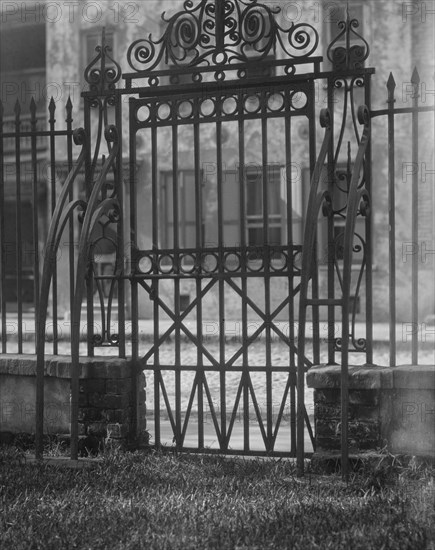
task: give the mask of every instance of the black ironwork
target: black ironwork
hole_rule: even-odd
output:
[[[58,351],[57,313],[58,303],[56,255],[64,228],[71,242],[80,241],[76,254],[71,246],[69,257],[72,373],[71,398],[72,459],[78,456],[78,387],[82,301],[87,296],[87,354],[92,356],[101,345],[113,348],[121,357],[126,355],[124,284],[131,283],[132,363],[151,372],[154,392],[154,442],[162,448],[162,414],[167,416],[175,450],[295,456],[303,473],[305,435],[316,445],[304,400],[306,371],[320,360],[320,310],[326,307],[329,331],[327,341],[328,361],[342,363],[342,474],[347,475],[348,433],[348,399],[347,372],[350,352],[364,354],[368,364],[372,364],[372,283],[370,118],[385,115],[389,123],[390,284],[392,362],[395,353],[394,116],[407,113],[412,116],[413,161],[418,162],[418,114],[434,108],[420,106],[417,93],[419,78],[415,71],[412,81],[415,91],[412,108],[394,109],[394,79],[388,79],[388,109],[371,112],[369,83],[374,70],[363,66],[370,51],[367,43],[356,31],[359,23],[348,12],[326,54],[334,70],[321,73],[317,32],[310,25],[293,24],[285,30],[275,19],[279,9],[255,0],[186,0],[181,11],[165,18],[166,27],[160,39],[149,37],[133,42],[126,58],[132,71],[123,75],[103,37],[84,75],[89,88],[84,94],[84,129],[72,130],[72,102],[66,103],[66,130],[56,130],[54,100],[49,105],[48,130],[41,130],[35,102],[26,118],[17,102],[13,119],[5,120],[0,102],[0,291],[2,353],[10,352],[7,330],[6,291],[8,274],[5,241],[6,188],[14,190],[16,226],[14,265],[18,327],[16,352],[24,352],[23,309],[25,286],[25,255],[22,243],[24,187],[21,174],[23,150],[30,151],[33,242],[30,271],[36,317],[37,387],[37,456],[42,456],[43,416],[43,384],[48,305],[52,302],[54,353]],[[43,257],[39,254],[38,189],[37,169],[42,140],[48,140],[51,221]],[[310,176],[308,205],[298,204],[291,169],[295,156],[295,136],[302,128],[307,138],[306,163]],[[129,94],[129,217],[123,219],[122,96]],[[318,154],[316,148],[315,84],[326,79],[329,106],[319,116],[325,139]],[[228,293],[240,313],[240,343],[227,345]],[[139,310],[145,301],[151,305],[153,320],[152,343],[139,342]],[[58,140],[66,139],[67,176],[57,197]],[[216,342],[210,346],[205,328],[205,307],[213,299],[216,315]],[[203,425],[209,414],[218,446],[208,450]],[[138,174],[141,135],[149,148],[145,175]],[[251,373],[262,373],[266,397],[264,411]],[[187,406],[181,402],[181,387],[187,371],[193,372]],[[357,302],[362,306],[366,321],[365,335],[356,332]],[[241,448],[233,449],[235,427],[239,414],[244,433]],[[5,160],[9,154],[15,167],[14,181],[6,183]],[[417,305],[418,266],[414,257],[412,275],[413,301]],[[326,259],[326,292],[319,286],[319,263]],[[252,424],[261,435],[262,449],[252,449]],[[185,443],[194,420],[196,399],[196,444]],[[194,361],[185,359],[183,339],[194,348]],[[285,347],[285,357],[274,357],[274,339]],[[413,236],[417,231],[417,198],[413,198]],[[304,234],[298,229],[297,209],[306,217]],[[174,396],[172,400],[165,374],[173,372]],[[279,284],[289,289],[286,295],[274,296],[274,287]],[[312,346],[308,345],[306,322],[312,319]],[[286,451],[277,450],[277,441],[285,431]],[[127,266],[124,259],[126,230],[130,238]],[[149,245],[142,238],[146,222],[150,231]],[[417,361],[417,336],[413,336],[413,361]],[[277,391],[273,378],[280,374],[283,386]],[[82,148],[75,163],[73,141]],[[203,167],[213,159],[212,177]],[[228,210],[234,212],[229,238]],[[117,329],[112,328],[115,310],[118,316]],[[299,74],[297,68],[303,65],[310,72]],[[414,306],[413,321],[418,319],[418,305]],[[217,379],[217,391],[212,388],[211,379]],[[341,335],[334,334],[339,319]],[[254,158],[257,176],[251,175]],[[288,332],[279,322],[285,318]],[[231,186],[224,187],[231,173]]]
[[[311,25],[303,23],[292,23],[288,29],[281,28],[275,17],[280,11],[279,7],[254,0],[223,1],[219,0],[202,0],[196,4],[191,0],[186,0],[183,5],[183,10],[166,19],[164,12],[162,18],[168,24],[161,38],[154,40],[151,36],[137,40],[131,44],[127,56],[129,65],[134,72],[124,75],[129,85],[134,78],[148,78],[149,85],[154,87],[160,85],[162,77],[169,75],[171,84],[178,84],[182,74],[189,75],[192,82],[199,84],[207,73],[211,73],[214,80],[222,82],[236,70],[238,80],[249,78],[253,64],[266,60],[275,68],[281,68],[284,74],[291,75],[295,73],[298,64],[312,63],[317,69],[322,58],[312,56],[319,44],[318,32]],[[270,59],[270,55],[281,51],[281,59]],[[167,65],[167,69],[161,69],[162,62]],[[171,65],[177,71],[167,71]]]
[[[332,64],[334,70],[339,71],[353,71],[363,68],[365,60],[369,57],[370,49],[368,43],[356,30],[359,26],[359,20],[350,17],[349,6],[347,4],[346,13],[346,20],[339,21],[338,25],[340,32],[330,44],[327,51],[327,56]],[[342,43],[344,37],[345,46],[336,45]]]
[[[393,74],[390,73],[387,83],[387,108],[370,111],[371,118],[386,117],[388,133],[387,137],[388,147],[388,222],[389,244],[389,301],[390,315],[389,320],[390,366],[396,365],[397,343],[397,336],[396,332],[397,316],[396,310],[397,302],[397,274],[398,268],[396,256],[396,245],[397,241],[396,232],[396,199],[395,194],[397,182],[396,175],[396,150],[397,146],[395,136],[396,117],[408,117],[409,125],[411,129],[409,136],[409,147],[411,151],[413,166],[417,166],[420,161],[420,142],[419,138],[423,119],[420,115],[426,113],[424,120],[430,124],[428,115],[432,113],[435,118],[435,105],[421,105],[420,98],[420,78],[417,68],[414,68],[410,80],[412,91],[412,106],[396,107],[396,84]],[[411,341],[411,350],[410,359],[413,365],[419,363],[419,344],[422,340],[418,330],[420,313],[419,308],[419,284],[421,267],[415,245],[418,241],[419,219],[419,179],[417,173],[412,173],[410,214],[411,224],[411,241],[412,245],[410,278],[411,282],[411,325],[412,329],[405,339],[402,333],[402,344],[408,342],[408,336]]]

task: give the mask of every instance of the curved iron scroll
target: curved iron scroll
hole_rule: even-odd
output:
[[[36,429],[36,458],[42,458],[43,450],[43,424],[44,402],[44,368],[46,327],[49,293],[61,237],[64,229],[74,210],[78,208],[82,210],[86,210],[86,202],[79,200],[74,200],[65,205],[77,176],[84,164],[86,156],[86,133],[82,127],[73,132],[74,144],[82,146],[81,152],[75,166],[70,170],[57,202],[50,224],[46,244],[42,272],[39,301],[39,308],[36,319],[36,343],[37,365],[36,404],[36,414],[37,418]]]
[[[191,0],[186,0],[183,5],[183,10],[166,19],[164,11],[162,18],[167,25],[164,34],[156,41],[151,36],[137,40],[131,44],[127,54],[128,65],[136,72],[148,77],[163,61],[167,66],[195,69],[192,80],[198,82],[202,80],[201,72],[204,67],[212,67],[217,70],[215,77],[218,81],[224,78],[224,69],[233,64],[247,64],[253,61],[252,55],[254,51],[256,63],[267,58],[279,46],[288,58],[285,64],[290,65],[292,60],[304,59],[309,62],[320,41],[317,31],[309,24],[292,22],[288,30],[280,26],[275,17],[282,8],[253,0],[201,0],[196,4]],[[153,85],[158,85],[158,77],[149,82]],[[237,78],[242,78],[246,75],[241,72]]]
[[[324,175],[324,167],[332,137],[330,112],[326,109],[322,109],[320,116],[320,125],[326,129],[321,149],[317,159],[310,186],[310,191],[304,233],[302,256],[299,310],[297,388],[298,393],[297,402],[297,446],[298,452],[297,463],[298,471],[303,472],[304,466],[303,461],[304,451],[304,408],[305,364],[304,360],[305,350],[305,336],[306,312],[308,304],[308,291],[309,283],[313,273],[314,255],[314,247],[316,239],[318,214],[323,208],[323,214],[332,215],[332,203],[328,192],[319,190],[320,184]]]
[[[73,301],[71,316],[72,321],[71,328],[71,352],[72,362],[71,385],[71,458],[76,460],[78,453],[78,421],[79,357],[80,321],[84,287],[83,283],[88,272],[89,254],[91,248],[90,235],[101,217],[105,214],[110,218],[117,219],[120,211],[118,200],[112,197],[101,200],[101,192],[106,182],[107,175],[115,161],[119,150],[119,135],[115,126],[111,125],[106,127],[104,134],[106,141],[112,145],[109,155],[105,160],[98,178],[93,186],[92,191],[86,206],[79,240],[78,253]]]
[[[340,31],[336,38],[332,41],[327,50],[327,56],[333,66],[334,70],[354,70],[361,69],[365,60],[369,57],[370,49],[368,43],[360,34],[355,31],[359,26],[359,21],[356,19],[350,19],[349,6],[347,6],[346,15],[346,20],[342,20],[337,23]],[[344,37],[345,46],[336,46],[336,44],[341,43]],[[352,43],[356,38],[359,43]]]
[[[366,189],[360,186],[360,174],[364,167],[364,161],[370,140],[371,127],[370,122],[370,112],[364,104],[358,108],[358,120],[364,127],[352,174],[348,198],[348,205],[344,236],[343,282],[342,291],[343,296],[342,309],[342,333],[341,366],[341,458],[343,479],[348,477],[348,421],[349,399],[348,393],[349,387],[348,378],[349,356],[349,329],[351,274],[351,270],[353,255],[353,244],[355,236],[355,228],[357,216],[362,215],[366,217],[370,216],[370,196]]]
[[[359,239],[364,247],[365,243],[361,236],[355,233],[356,220],[358,216],[369,217],[371,202],[369,194],[367,190],[361,183],[360,175],[364,168],[364,162],[367,149],[369,144],[371,131],[370,120],[370,114],[367,107],[364,105],[359,107],[358,112],[358,121],[364,128],[353,169],[348,196],[346,219],[343,242],[343,282],[342,286],[343,300],[343,319],[342,342],[341,347],[342,353],[348,353],[349,329],[349,308],[351,292],[351,279],[353,255],[355,250],[354,242],[355,236]],[[350,336],[354,337],[354,330]]]

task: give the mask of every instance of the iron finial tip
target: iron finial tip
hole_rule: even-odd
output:
[[[420,82],[420,78],[419,73],[416,66],[414,68],[411,79],[412,84],[419,84]]]
[[[395,80],[392,72],[391,71],[388,79],[387,82],[387,88],[390,90],[394,90],[396,86],[396,82]]]

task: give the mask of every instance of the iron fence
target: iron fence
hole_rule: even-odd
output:
[[[29,113],[23,113],[18,99],[15,105],[15,117],[3,118],[3,106],[0,101],[0,281],[1,341],[2,353],[36,353],[36,321],[39,308],[40,277],[43,257],[46,253],[46,237],[47,225],[56,206],[58,190],[62,185],[66,174],[72,167],[74,155],[72,105],[70,100],[63,106],[66,119],[62,129],[55,123],[57,106],[53,99],[49,103],[47,114],[38,110],[34,99],[30,102]],[[58,354],[58,333],[59,321],[57,271],[55,266],[50,296],[50,325],[52,329],[53,354]],[[74,263],[74,247],[70,246],[68,259],[70,272]],[[72,218],[69,222],[69,242],[74,243],[74,228]],[[64,152],[59,159],[59,150]]]
[[[290,405],[289,455],[296,456],[303,472],[305,429],[315,442],[304,402],[304,379],[307,369],[320,361],[319,310],[326,307],[328,327],[326,343],[328,363],[342,362],[342,434],[343,472],[347,473],[348,370],[350,353],[362,354],[367,364],[373,364],[373,244],[372,119],[386,118],[388,142],[389,305],[390,365],[396,362],[397,274],[395,120],[400,116],[410,116],[411,167],[419,166],[419,126],[422,113],[432,113],[435,108],[419,105],[417,71],[412,77],[414,92],[412,107],[395,108],[394,77],[388,80],[388,108],[379,110],[371,109],[371,76],[375,70],[362,67],[369,53],[367,42],[355,33],[356,23],[348,16],[327,54],[334,70],[321,72],[321,58],[313,55],[319,42],[316,33],[298,26],[286,31],[296,51],[273,62],[274,74],[258,75],[263,63],[270,72],[269,56],[284,30],[273,25],[255,60],[245,54],[241,34],[232,34],[233,48],[227,51],[224,38],[226,26],[235,24],[230,14],[237,6],[240,21],[275,15],[267,5],[255,12],[255,4],[201,1],[195,8],[186,2],[187,15],[174,14],[161,40],[141,39],[130,46],[127,59],[133,71],[123,75],[103,37],[96,56],[84,74],[90,90],[82,94],[85,127],[74,131],[71,100],[65,105],[66,127],[58,130],[56,104],[52,99],[44,122],[32,100],[28,117],[16,103],[14,120],[4,119],[0,108],[0,293],[2,353],[37,353],[37,455],[42,457],[44,360],[48,332],[52,332],[52,353],[59,353],[59,276],[70,280],[65,309],[70,312],[70,341],[73,366],[71,388],[71,458],[78,458],[78,380],[83,303],[86,299],[86,354],[92,357],[103,345],[124,358],[128,339],[134,363],[144,365],[154,379],[155,441],[160,448],[161,405],[168,416],[176,449],[204,452],[204,414],[210,414],[221,452],[232,452],[229,443],[239,405],[253,409],[266,454],[282,454],[274,448],[287,401]],[[294,149],[293,134],[299,117],[308,128],[307,164],[310,177],[309,200],[302,205],[306,220],[303,238],[295,229],[293,182],[289,170]],[[203,155],[201,133],[204,127],[213,128],[215,173],[213,183],[216,228],[215,243],[205,239]],[[242,331],[241,345],[229,358],[225,339],[226,295],[229,291],[240,303]],[[258,124],[260,184],[249,203],[246,191],[256,183],[247,166],[246,128],[248,124]],[[223,141],[228,127],[236,135],[233,204],[225,203],[223,183],[225,178]],[[181,409],[181,378],[190,365],[183,363],[180,341],[183,335],[196,349],[195,375],[186,412]],[[215,290],[219,350],[217,358],[205,346],[203,305]],[[283,170],[269,170],[271,122],[282,121]],[[318,154],[316,136],[315,81],[326,81],[328,109],[320,115],[325,138]],[[411,188],[411,253],[419,243],[419,171],[413,170]],[[419,255],[413,253],[410,280],[412,306],[411,327],[419,327]],[[152,341],[144,351],[139,338],[140,304],[146,298],[152,304]],[[139,180],[137,135],[144,131],[151,146],[148,174]],[[284,371],[287,377],[277,418],[272,409],[272,373]],[[128,107],[129,171],[123,170],[122,98],[130,95]],[[189,127],[191,134],[190,171],[181,172],[180,134]],[[266,410],[261,412],[250,375],[256,370],[265,374]],[[195,395],[198,403],[197,446],[187,447],[185,440]],[[225,233],[226,208],[236,209],[236,218],[238,243],[229,243]],[[270,349],[273,336],[287,345],[286,365],[274,363]],[[266,360],[260,365],[251,365],[251,344],[263,334]],[[235,401],[227,408],[227,374],[241,371]],[[220,376],[219,406],[215,408],[207,378],[212,370]],[[175,373],[175,402],[171,405],[162,375],[163,370]],[[101,271],[98,260],[98,245],[109,242],[109,270]],[[174,36],[179,18],[186,17],[199,33]],[[272,303],[272,285],[281,278],[289,290],[276,305]],[[161,362],[160,347],[173,335],[173,363]],[[281,218],[270,190],[278,180],[278,199],[286,196],[285,215]],[[245,414],[242,454],[250,454],[249,418]],[[313,324],[312,349],[307,353],[306,322],[310,313]],[[413,331],[411,361],[418,363],[419,331]],[[363,308],[365,332],[356,333],[357,303]],[[285,311],[291,328],[289,335],[283,333],[276,318]],[[132,336],[125,331],[125,304],[131,308]],[[249,310],[260,320],[256,331],[248,333]],[[170,145],[164,167],[161,152],[162,135]],[[66,259],[57,261],[63,237],[68,242]],[[325,243],[325,265],[319,266],[319,242]],[[144,227],[149,229],[149,246],[143,246],[141,237]],[[193,299],[184,301],[184,283],[189,283]],[[299,68],[309,62],[313,72],[299,75]],[[326,272],[324,289],[318,287],[321,267]],[[124,206],[124,180],[128,180],[129,202]],[[306,103],[301,106],[294,101],[297,93],[305,95]],[[116,308],[119,316],[116,331],[110,321]],[[358,47],[349,43],[351,32],[362,42]],[[333,93],[339,88],[343,91],[339,107]],[[194,332],[186,323],[194,311]],[[97,309],[101,316],[101,327],[94,326]],[[137,200],[146,179],[147,195]],[[173,68],[160,69],[164,57]],[[197,36],[202,36],[202,53],[196,52],[199,42]],[[306,52],[297,54],[303,38]],[[33,320],[30,342],[27,329]],[[252,291],[251,282],[261,283]],[[347,46],[336,46],[344,38]],[[11,336],[8,325],[17,329]],[[299,333],[293,327],[297,317]]]

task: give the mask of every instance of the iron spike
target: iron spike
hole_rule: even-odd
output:
[[[420,83],[420,77],[416,66],[414,68],[411,79],[411,83],[415,85],[421,84]]]
[[[395,90],[396,86],[396,83],[392,72],[391,71],[388,79],[387,82],[387,88],[390,92]]]
[[[14,112],[16,116],[16,118],[19,118],[19,116],[21,113],[21,106],[19,100],[17,99],[15,103],[14,110]]]
[[[36,112],[37,106],[34,97],[32,96],[30,103],[30,108],[31,120],[32,122],[36,122]]]

